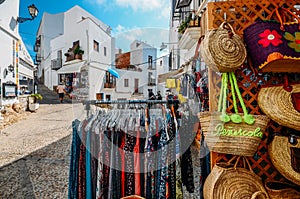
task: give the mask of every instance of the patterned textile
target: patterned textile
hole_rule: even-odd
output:
[[[167,165],[167,157],[168,153],[167,149],[167,145],[166,145],[168,140],[167,137],[167,132],[163,129],[160,134],[160,139],[158,143],[158,151],[159,149],[158,156],[158,165],[157,163],[158,167],[156,167],[161,169],[157,171],[157,189],[158,191],[155,198],[164,199],[166,198],[166,184],[167,170],[168,172]]]
[[[89,131],[87,132],[86,133],[86,146],[85,161],[86,167],[85,165],[86,175],[86,199],[92,199],[92,182],[91,165],[91,152],[90,154],[91,146],[91,132]]]
[[[80,121],[78,120],[74,120],[72,123],[73,132],[71,148],[70,160],[69,177],[68,197],[68,199],[77,199],[78,178],[78,167],[79,163],[80,145],[81,141],[77,131]]]
[[[134,195],[135,190],[135,184],[134,165],[134,160],[133,151],[135,144],[135,137],[130,135],[131,134],[126,134],[124,150],[125,152],[125,170],[126,168],[125,177],[125,192],[126,196],[133,195]]]
[[[85,160],[86,156],[85,157],[86,149],[85,145],[86,135],[86,131],[85,133],[84,128],[86,125],[87,121],[84,121],[84,124],[80,130],[81,134],[81,140],[84,142],[81,142],[80,149],[79,165],[79,169],[78,186],[78,198],[80,199],[84,199],[86,196],[86,173],[85,166],[86,168],[85,162]]]
[[[193,166],[192,155],[187,153],[185,158],[183,155],[184,161],[180,161],[181,141],[180,137],[186,137],[178,131],[178,126],[177,119],[169,114],[166,119],[159,111],[155,111],[153,109],[149,110],[149,117],[146,117],[142,111],[128,110],[117,115],[118,111],[103,114],[88,120],[81,122],[82,126],[74,124],[72,150],[70,166],[70,175],[69,198],[75,198],[118,199],[126,196],[137,195],[150,199],[168,199],[183,198],[183,184],[190,190],[194,188],[193,173],[193,169],[188,166]],[[81,133],[76,138],[76,131]],[[112,125],[115,121],[119,121],[116,125]],[[118,117],[124,117],[119,120]],[[184,167],[186,163],[188,167]]]

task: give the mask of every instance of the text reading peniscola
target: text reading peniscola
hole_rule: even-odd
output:
[[[263,134],[261,131],[261,128],[258,127],[254,130],[253,131],[249,130],[245,130],[241,128],[237,129],[232,128],[234,127],[228,126],[225,127],[224,124],[217,124],[213,132],[212,133],[213,136],[242,136],[257,137],[262,138]]]

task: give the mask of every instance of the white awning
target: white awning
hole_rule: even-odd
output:
[[[58,74],[63,74],[76,73],[80,72],[81,67],[85,64],[85,61],[80,61],[82,62],[78,62],[70,64],[63,65],[63,67],[58,70],[57,71]]]

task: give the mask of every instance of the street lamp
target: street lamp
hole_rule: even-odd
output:
[[[29,18],[17,17],[17,21],[18,23],[22,23],[29,20],[33,20],[36,16],[37,17],[39,11],[38,10],[33,3],[32,5],[28,6],[28,10],[31,17],[32,18]]]

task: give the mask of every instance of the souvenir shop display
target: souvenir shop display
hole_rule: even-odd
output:
[[[300,168],[300,164],[295,162],[293,162],[293,158],[297,159],[299,161],[300,138],[298,135],[298,137],[292,136],[289,137],[285,136],[275,135],[275,136],[268,149],[269,155],[272,162],[275,167],[285,178],[294,183],[298,185],[300,185],[300,174],[299,169],[297,172],[297,168]],[[292,154],[293,151],[297,153]],[[298,157],[294,157],[297,156],[298,154]]]
[[[200,179],[200,171],[195,175],[191,151],[191,146],[198,130],[190,127],[199,121],[197,116],[192,116],[190,112],[184,112],[181,116],[175,108],[180,101],[172,99],[167,101],[159,100],[139,100],[117,101],[89,102],[89,107],[93,104],[110,104],[127,103],[127,108],[110,110],[101,108],[82,121],[77,120],[73,121],[73,138],[71,152],[71,158],[69,178],[69,198],[95,198],[99,199],[112,198],[177,198],[177,195],[183,195],[183,187],[186,192],[200,196],[200,190],[194,186],[201,187],[199,180],[195,180],[194,178]],[[167,104],[168,109],[163,104]]]
[[[236,158],[236,155],[232,159],[225,163],[217,163],[213,168],[211,172],[208,176],[204,184],[204,199],[228,199],[245,198],[254,199],[258,198],[263,199],[269,199],[268,195],[260,178],[252,171],[251,166],[248,160],[242,156],[244,167],[238,167],[237,165],[241,157]],[[234,166],[231,162],[236,159]]]
[[[271,199],[300,199],[300,194],[299,187],[296,186],[290,183],[287,183],[278,181],[274,181],[266,180],[265,184],[265,188],[270,198]]]
[[[221,92],[219,97],[218,112],[214,113],[208,111],[199,113],[199,116],[201,127],[204,133],[205,139],[210,150],[214,152],[245,156],[253,156],[255,153],[265,130],[269,121],[269,117],[262,115],[249,115],[238,87],[237,81],[234,72],[230,73],[223,73],[222,76]],[[226,113],[227,95],[228,82],[230,82],[234,108],[235,113]],[[236,94],[243,110],[243,114],[238,113],[238,111]]]
[[[162,75],[165,82],[166,93],[165,100],[142,100],[91,101],[87,104],[98,107],[83,120],[74,120],[72,124],[73,130],[69,178],[69,198],[124,199],[136,198],[155,199],[230,199],[244,198],[251,199],[300,199],[300,135],[284,136],[281,131],[287,127],[300,132],[300,91],[299,76],[292,76],[300,70],[300,44],[300,19],[293,9],[297,0],[276,0],[272,1],[263,0],[259,1],[221,1],[209,2],[198,20],[207,23],[195,28],[201,28],[197,45],[193,37],[194,46],[189,40],[188,47],[183,47],[188,57],[195,48],[194,56],[190,59],[177,71]],[[281,72],[292,78],[292,85],[282,84]],[[102,103],[110,105],[103,109],[96,106]],[[120,104],[117,109],[112,109],[113,104]],[[186,44],[178,42],[178,46]],[[267,21],[265,15],[269,15]]]
[[[268,20],[259,20],[244,29],[244,40],[246,44],[247,50],[252,61],[253,66],[258,69],[262,69],[263,72],[300,72],[299,62],[300,60],[300,48],[298,41],[300,38],[300,18],[294,13],[286,8],[280,7],[274,9],[272,13],[269,15]]]
[[[262,111],[274,121],[281,125],[298,130],[300,130],[300,94],[299,96],[300,90],[300,84],[296,84],[288,87],[288,89],[284,86],[276,86],[261,88],[258,95],[258,104]]]
[[[227,22],[223,22],[217,29],[209,30],[205,35],[203,40],[200,45],[200,57],[204,60],[208,67],[215,71],[222,72],[222,73],[227,72],[231,72],[240,67],[244,62],[247,56],[245,45],[241,37],[235,33],[231,25]]]

